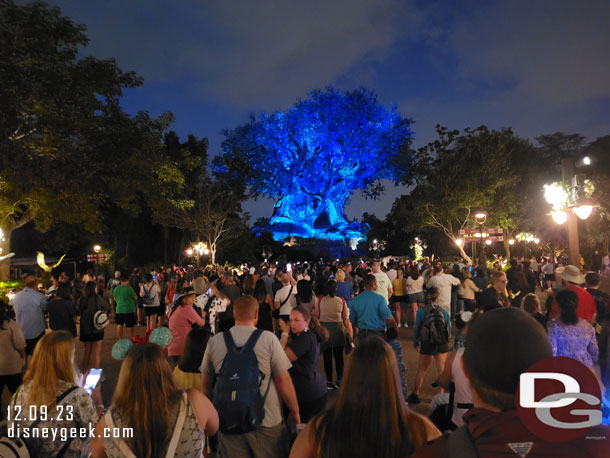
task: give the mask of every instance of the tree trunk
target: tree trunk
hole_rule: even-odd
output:
[[[504,237],[503,246],[504,244],[505,253],[507,262],[509,262],[511,258],[511,251],[509,241],[509,237]]]
[[[463,259],[468,261],[469,264],[472,265],[472,260],[465,251],[464,249],[464,245],[459,245],[456,243],[457,238],[453,237],[449,237],[458,249]]]
[[[10,242],[12,233],[12,229],[4,229],[4,240],[0,242],[0,256],[6,256],[10,254]],[[0,262],[0,281],[10,281],[10,257],[1,261]]]

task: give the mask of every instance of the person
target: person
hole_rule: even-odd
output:
[[[78,312],[71,296],[71,289],[67,283],[59,282],[57,286],[54,296],[48,303],[49,324],[50,330],[65,330],[71,333],[74,338],[77,336],[76,323],[78,320]]]
[[[8,304],[4,301],[0,299],[0,346],[3,350],[0,353],[0,396],[6,386],[10,394],[14,394],[22,381],[22,372],[25,364],[26,356],[25,352],[26,344],[24,336],[19,326],[9,313],[8,308]],[[0,402],[0,422],[6,410],[3,409]]]
[[[202,328],[205,324],[205,320],[198,315],[193,306],[195,301],[196,293],[192,287],[186,287],[181,294],[176,300],[170,312],[169,321],[169,328],[172,333],[172,340],[167,349],[169,358],[173,367],[177,364],[180,358],[184,353],[186,338],[194,323]]]
[[[290,272],[281,273],[281,278],[282,288],[275,293],[273,310],[279,311],[279,319],[282,319],[286,324],[289,320],[290,311],[296,306],[296,293],[297,295],[296,281]]]
[[[239,434],[227,434],[221,429],[218,434],[220,457],[268,457],[281,456],[282,444],[282,416],[280,395],[290,412],[290,420],[296,424],[300,423],[299,408],[295,391],[289,371],[291,364],[275,335],[270,332],[261,330],[254,346],[254,351],[263,380],[260,386],[260,397],[267,393],[264,399],[264,416],[261,424],[255,430]],[[202,391],[207,394],[211,394],[228,352],[224,334],[228,332],[236,348],[243,348],[256,330],[255,326],[258,318],[258,303],[252,296],[242,296],[236,300],[233,311],[236,325],[229,330],[214,336],[208,343],[201,366],[202,380]],[[221,410],[219,414],[221,421],[226,413]]]
[[[560,309],[560,316],[548,322],[548,328],[549,338],[554,356],[566,356],[578,360],[586,366],[592,368],[598,361],[599,354],[597,342],[594,329],[591,325],[577,315],[577,309],[579,305],[579,296],[573,291],[565,289],[558,292],[555,297]]]
[[[333,280],[329,280],[326,285],[327,296],[320,297],[315,307],[314,316],[319,319],[321,324],[329,332],[329,338],[324,347],[323,353],[324,367],[327,380],[327,388],[332,389],[340,386],[342,380],[344,367],[343,354],[346,343],[346,333],[353,339],[353,330],[349,317],[349,311],[345,300],[337,295],[337,283]],[[336,384],[333,383],[333,357],[335,361]]]
[[[230,303],[230,301],[228,297],[218,289],[219,281],[214,281],[210,283],[209,294],[200,295],[195,298],[195,310],[199,309],[203,310],[201,314],[210,330],[211,334],[214,335],[219,332],[220,316],[222,313],[226,311]]]
[[[542,266],[541,270],[544,280],[544,285],[546,289],[553,287],[555,283],[555,265],[553,259],[548,259]]]
[[[34,275],[28,275],[25,280],[25,288],[14,296],[12,303],[16,315],[16,320],[19,325],[26,340],[26,355],[31,356],[37,343],[43,336],[46,328],[45,314],[48,306],[46,297],[37,290],[38,280]]]
[[[272,301],[271,296],[267,291],[266,285],[263,279],[259,279],[256,283],[253,294],[252,294],[259,304],[259,318],[257,324],[257,328],[273,332],[273,322],[271,314],[271,307]]]
[[[462,284],[458,289],[458,294],[460,298],[464,304],[464,310],[467,311],[473,312],[476,306],[475,294],[480,292],[480,290],[472,280],[471,271],[464,269],[461,273],[463,280]]]
[[[392,282],[393,294],[391,298],[391,302],[395,311],[395,316],[399,327],[408,327],[407,308],[407,283],[405,277],[404,279],[402,269],[398,269],[396,272],[396,277]]]
[[[568,442],[552,442],[541,439],[530,431],[522,422],[516,411],[516,393],[521,375],[535,363],[552,355],[551,345],[545,332],[533,318],[518,308],[507,307],[492,310],[477,317],[469,326],[463,357],[464,372],[471,386],[474,407],[463,415],[464,425],[453,433],[442,437],[413,454],[413,458],[446,458],[454,456],[455,451],[473,447],[475,452],[465,455],[482,457],[519,455],[517,447],[524,444],[528,449],[527,456],[572,457],[608,457],[608,442],[610,438],[610,429],[606,426],[595,426],[588,430],[586,435]],[[510,355],[509,359],[498,355]],[[589,440],[594,436],[598,440]],[[471,446],[464,446],[464,442]]]
[[[413,265],[408,270],[409,274],[406,279],[407,285],[407,301],[411,307],[412,315],[412,323],[415,323],[417,310],[425,305],[425,296],[423,291],[424,285],[424,277],[421,275],[417,265]]]
[[[30,428],[30,437],[21,436],[32,458],[41,458],[61,456],[65,458],[73,458],[80,457],[85,441],[80,435],[70,437],[65,441],[53,439],[49,431],[65,428],[93,428],[103,410],[99,383],[90,396],[78,383],[74,363],[75,342],[71,334],[65,331],[53,331],[43,336],[34,351],[23,379],[23,384],[17,391],[11,401],[11,416],[8,426],[16,429]],[[25,414],[32,411],[40,413],[35,420]],[[47,415],[43,417],[42,412],[43,405],[47,407]],[[37,432],[32,431],[32,424],[36,421]],[[70,415],[61,415],[60,412],[70,412]],[[22,414],[17,416],[19,410]],[[47,430],[47,434],[41,433]]]
[[[601,279],[600,274],[593,272],[585,274],[585,287],[587,292],[593,297],[596,308],[596,321],[598,325],[601,325],[610,309],[610,296],[607,294],[599,290]]]
[[[240,297],[242,293],[239,287],[236,283],[232,272],[226,270],[221,277],[221,285],[217,285],[218,289],[228,298],[230,302],[228,307],[218,315],[218,330],[221,332],[228,330],[234,325],[233,312],[233,306],[237,298]]]
[[[455,320],[455,324],[457,332],[454,339],[454,350],[464,347],[465,342],[466,330],[467,324],[471,318],[474,312],[469,311],[465,311],[456,315]]]
[[[322,377],[317,370],[320,352],[320,343],[328,339],[329,335],[325,328],[321,327],[316,318],[311,316],[308,308],[298,304],[291,312],[289,325],[281,322],[282,331],[280,343],[292,365],[289,371],[297,397],[301,422],[305,423],[320,412],[326,404],[327,394],[327,388]]]
[[[337,283],[337,296],[343,298],[346,302],[348,309],[351,305],[351,302],[354,297],[354,291],[351,283],[346,281],[346,275],[343,269],[338,269],[335,275],[335,279]]]
[[[430,288],[427,293],[429,304],[418,310],[414,327],[413,341],[415,349],[420,353],[413,391],[407,401],[413,404],[421,402],[419,395],[425,373],[433,358],[439,375],[443,372],[447,354],[449,350],[449,342],[451,327],[449,312],[440,305],[440,291],[435,288]]]
[[[202,454],[205,436],[214,435],[218,428],[218,414],[209,399],[198,390],[190,389],[185,392],[179,389],[174,382],[170,366],[159,347],[152,343],[144,343],[131,348],[122,363],[111,407],[97,423],[91,445],[92,458],[119,457],[165,457],[174,432],[178,438],[176,448],[172,456],[176,458],[199,458]],[[105,438],[104,432],[105,428],[131,428],[132,438],[118,437],[112,434]],[[176,427],[181,411],[186,413],[181,427]],[[126,454],[126,448],[130,451],[132,455]]]
[[[197,295],[203,294],[207,291],[208,287],[206,279],[204,273],[201,269],[198,269],[194,272],[192,285]]]
[[[447,359],[443,373],[438,378],[437,383],[449,391],[453,390],[453,406],[449,429],[454,430],[464,424],[463,416],[467,411],[473,407],[472,392],[471,388],[463,367],[463,359],[464,347],[460,347],[450,353]],[[466,314],[472,312],[462,312]]]
[[[356,296],[352,302],[352,306],[349,312],[349,319],[355,329],[354,333],[360,341],[371,335],[376,335],[384,339],[386,338],[385,332],[387,327],[392,327],[396,329],[397,325],[388,307],[387,300],[382,296],[376,292],[378,289],[376,276],[370,274],[365,277],[364,284],[365,291]]]
[[[480,294],[477,300],[477,309],[484,311],[488,311],[497,308],[505,307],[510,305],[506,295],[506,289],[507,279],[506,274],[502,271],[493,271],[490,276],[490,280],[491,286],[489,287]]]
[[[111,313],[113,314],[115,313],[116,305],[113,295],[115,288],[121,284],[121,273],[119,270],[115,270],[113,278],[109,279],[106,286],[107,291],[109,291],[109,302],[111,309]]]
[[[146,273],[144,277],[145,283],[140,285],[140,296],[142,300],[146,318],[147,331],[151,331],[155,328],[157,314],[160,304],[160,298],[161,290],[158,284],[153,279],[153,275],[150,273]]]
[[[127,333],[130,338],[134,336],[133,328],[136,320],[135,313],[138,298],[135,291],[129,284],[129,279],[124,275],[121,279],[121,284],[114,289],[113,296],[116,303],[115,316],[115,322],[117,326],[117,332],[119,340],[123,338],[123,327],[127,328]]]
[[[535,293],[529,293],[523,297],[521,303],[521,309],[532,316],[534,319],[540,323],[542,327],[546,329],[547,320],[545,315],[542,314],[540,310],[540,301]]]
[[[379,261],[375,261],[372,265],[372,275],[374,275],[377,280],[377,287],[376,292],[382,296],[386,301],[389,305],[389,298],[393,295],[392,283],[390,279],[386,273],[381,270],[381,265]]]
[[[459,279],[452,275],[445,273],[442,265],[439,261],[434,264],[434,275],[426,283],[426,288],[429,290],[435,287],[439,292],[439,305],[451,315],[451,300],[452,286],[459,286],[461,283]]]
[[[290,453],[290,458],[341,457],[354,457],[398,458],[408,456],[425,446],[427,442],[440,436],[438,429],[427,419],[408,409],[402,396],[395,356],[389,345],[379,337],[372,336],[357,346],[348,360],[344,381],[340,388],[337,400],[333,407],[321,413],[309,422],[297,438]]]
[[[585,283],[585,278],[580,272],[579,267],[568,265],[557,268],[556,273],[559,277],[563,287],[576,293],[578,297],[578,304],[577,313],[578,317],[583,319],[592,324],[595,320],[597,310],[595,302],[591,294],[584,289],[581,285]],[[551,306],[550,319],[557,318],[560,314],[558,302],[554,299]],[[549,291],[548,294],[556,294],[552,291]]]
[[[95,282],[91,281],[85,284],[83,296],[79,299],[78,306],[80,313],[80,341],[83,342],[84,348],[81,367],[84,372],[90,368],[100,368],[100,355],[102,343],[105,331],[96,329],[93,322],[95,313],[99,310],[104,310],[109,312],[110,308],[108,304],[96,293],[96,286]]]
[[[165,296],[165,300],[166,308],[170,308],[170,307],[174,302],[174,298],[178,291],[178,277],[174,274],[170,276]],[[166,314],[168,313],[166,310]]]
[[[314,292],[313,291],[311,282],[308,280],[302,279],[297,281],[297,285],[296,305],[300,305],[307,308],[311,315],[318,300]]]
[[[173,378],[176,385],[179,389],[199,389],[201,386],[201,377],[200,368],[204,353],[209,339],[211,335],[208,327],[193,327],[186,337],[184,352],[175,368],[173,372]]]

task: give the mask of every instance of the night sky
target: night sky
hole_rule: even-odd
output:
[[[188,133],[209,138],[211,155],[220,153],[220,130],[244,123],[250,113],[285,109],[312,89],[331,85],[343,90],[364,86],[375,89],[384,105],[396,104],[403,115],[414,119],[414,146],[418,148],[434,138],[436,123],[459,129],[484,124],[492,128],[512,127],[519,136],[530,138],[554,132],[581,133],[591,140],[610,133],[610,1],[486,1],[299,0],[251,0],[197,1],[115,0],[95,1],[50,1],[76,22],[86,25],[91,42],[82,54],[116,58],[122,70],[134,70],[146,80],[144,86],[124,93],[123,108],[131,114],[143,109],[154,115],[171,110],[177,119],[173,127],[184,139]],[[383,218],[402,189],[390,187],[381,201],[373,203],[355,195],[346,215],[359,218],[364,210]],[[244,206],[254,217],[271,216],[272,203],[264,199]]]

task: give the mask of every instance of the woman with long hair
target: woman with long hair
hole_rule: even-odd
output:
[[[70,333],[65,331],[54,331],[45,335],[36,346],[23,379],[23,384],[11,401],[11,412],[10,427],[31,429],[29,438],[22,437],[32,458],[39,458],[60,456],[67,458],[80,456],[85,441],[80,437],[70,438],[66,441],[54,440],[50,434],[45,437],[40,432],[68,428],[91,428],[103,411],[99,384],[92,392],[91,396],[78,384],[74,362],[75,341]],[[32,431],[33,428],[40,430],[36,433]],[[30,412],[36,412],[32,419]],[[36,426],[32,427],[34,421],[38,422]],[[22,412],[18,417],[17,411]]]
[[[327,381],[327,388],[332,389],[338,387],[341,383],[344,366],[343,354],[346,343],[346,334],[353,338],[353,329],[349,317],[349,311],[345,299],[337,295],[337,282],[330,280],[326,284],[326,289],[327,295],[321,298],[315,306],[314,316],[319,319],[321,324],[329,332],[329,338],[327,343],[324,347],[323,354],[324,365]],[[335,362],[335,370],[337,379],[336,386],[333,382],[333,358]]]
[[[575,292],[565,289],[558,292],[555,297],[560,309],[560,316],[556,319],[551,320],[548,324],[549,339],[552,347],[553,356],[565,356],[578,360],[586,366],[592,368],[598,361],[599,351],[594,329],[588,322],[578,317],[577,313],[578,303],[578,296]]]
[[[425,278],[421,275],[417,265],[412,265],[409,270],[409,274],[406,279],[407,285],[407,300],[412,308],[412,318],[414,324],[415,322],[418,309],[424,306],[425,302],[425,298],[423,290]]]
[[[218,428],[218,414],[210,401],[198,390],[179,391],[174,382],[170,366],[158,345],[146,343],[131,348],[122,364],[111,407],[97,424],[95,437],[91,442],[91,450],[93,458],[117,457],[157,458],[166,456],[174,431],[178,438],[174,458],[201,457],[204,441],[204,434],[209,436],[215,434]],[[107,428],[132,428],[133,434],[132,438],[104,438],[103,431]],[[178,421],[183,424],[180,428]]]
[[[71,295],[71,289],[67,283],[60,282],[57,287],[54,297],[48,304],[49,322],[49,327],[53,330],[65,330],[71,333],[74,338],[77,336],[76,325],[78,312]]]
[[[301,421],[305,423],[322,410],[326,404],[327,390],[322,376],[317,372],[320,350],[320,343],[328,339],[328,332],[319,325],[316,318],[312,318],[307,308],[300,305],[292,309],[288,328],[283,321],[280,325],[283,329],[280,343],[292,365],[289,371],[297,396]]]
[[[95,282],[91,281],[85,284],[83,295],[79,300],[78,306],[80,313],[80,340],[84,345],[84,349],[81,368],[84,371],[90,368],[100,368],[100,354],[104,332],[95,328],[93,321],[94,316],[97,311],[102,309],[109,313],[110,309],[109,305],[96,293],[96,286]]]
[[[252,294],[259,304],[259,311],[257,324],[257,328],[273,332],[273,322],[271,312],[271,308],[272,300],[271,295],[267,293],[265,282],[260,278],[256,283],[254,290]]]
[[[208,327],[194,327],[188,334],[186,339],[184,352],[173,372],[173,377],[176,384],[179,389],[187,389],[192,388],[197,389],[201,389],[201,376],[200,367],[207,345],[208,340],[211,336],[210,331]]]
[[[25,339],[20,327],[8,311],[8,304],[4,301],[0,299],[0,347],[3,349],[0,353],[0,395],[6,386],[11,394],[14,394],[18,387],[22,382],[22,372],[26,359],[25,348],[26,346]],[[0,408],[0,420],[2,419],[5,412],[4,408]]]
[[[310,281],[302,279],[297,282],[297,286],[296,303],[308,309],[311,314],[317,301],[317,298],[313,291],[312,285]]]
[[[347,363],[344,381],[340,388],[337,401],[332,409],[323,412],[310,421],[298,437],[291,451],[290,458],[370,457],[383,458],[400,458],[409,456],[428,442],[440,436],[438,429],[427,419],[409,410],[403,398],[395,355],[389,345],[380,338],[373,336],[361,342],[352,353]]]

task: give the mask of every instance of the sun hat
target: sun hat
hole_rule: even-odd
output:
[[[581,284],[585,283],[585,277],[581,273],[579,268],[572,265],[564,266],[556,268],[556,273],[560,275],[563,280],[577,284]]]
[[[197,294],[194,289],[194,288],[189,286],[189,287],[184,288],[182,292],[176,297],[175,302],[176,304],[181,305],[182,303],[183,298],[187,296],[192,295],[196,296]]]

